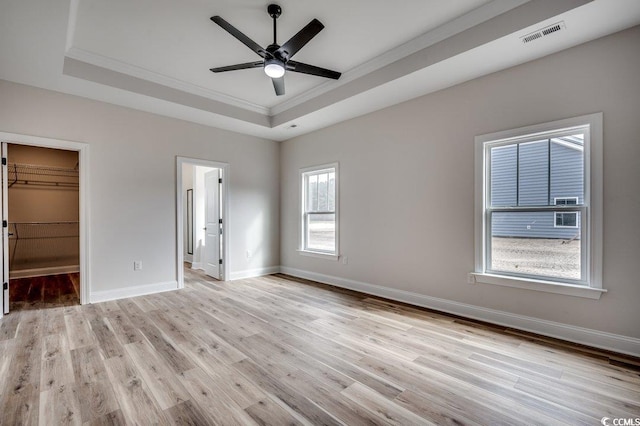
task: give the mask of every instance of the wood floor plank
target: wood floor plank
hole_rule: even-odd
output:
[[[85,426],[122,426],[126,425],[126,421],[120,409],[113,411],[95,418],[88,422],[85,422]]]
[[[317,404],[343,422],[347,425],[360,424],[380,425],[387,424],[382,419],[365,409],[358,404],[352,403],[341,397],[341,391],[349,387],[350,385],[338,390],[320,381],[303,371],[297,371],[282,378],[283,382],[298,390]]]
[[[190,401],[185,401],[173,406],[166,411],[169,419],[170,424],[178,425],[182,426],[186,425],[191,426],[199,426],[207,424],[211,422],[201,408]]]
[[[397,425],[433,425],[436,424],[396,404],[369,388],[357,382],[356,382],[340,393],[377,416],[388,424]]]
[[[66,384],[64,385],[56,385],[40,393],[39,416],[39,425],[46,426],[53,424],[58,425],[82,425],[79,396],[74,384]]]
[[[104,358],[109,358],[121,355],[122,353],[122,346],[119,342],[113,328],[110,323],[109,319],[104,317],[99,316],[90,320],[89,324],[94,335],[97,341],[97,345],[101,348]]]
[[[312,424],[337,425],[341,423],[337,418],[300,393],[294,388],[279,380],[268,372],[249,360],[244,360],[234,364],[234,367],[246,377],[250,377],[255,383],[267,392],[275,396],[294,411],[303,416]]]
[[[212,280],[195,270],[185,270],[185,289],[92,305],[62,306],[43,310],[43,297],[64,302],[55,290],[36,286],[36,280],[21,292],[26,310],[7,314],[0,323],[0,425],[64,424],[105,425],[151,424],[238,425],[269,424],[351,424],[449,424],[453,425],[518,424],[536,425],[599,424],[601,416],[631,418],[640,417],[640,360],[537,335],[473,321],[280,274],[228,282]],[[40,297],[39,301],[26,301],[29,294]]]
[[[83,346],[96,345],[96,339],[86,318],[82,310],[78,307],[74,307],[74,309],[70,310],[64,317],[67,330],[67,336],[69,339],[70,349],[75,349]]]
[[[51,334],[43,337],[43,346],[41,366],[40,388],[42,392],[51,388],[74,383],[75,379],[73,371],[72,360],[66,334]]]
[[[135,342],[125,346],[126,351],[132,360],[145,383],[161,409],[165,410],[189,399],[188,393],[176,378],[172,368],[159,356],[151,345],[146,342]]]
[[[179,380],[187,390],[191,396],[191,400],[201,407],[206,407],[206,414],[212,424],[227,425],[232,425],[255,424],[251,418],[242,408],[235,404],[231,398],[224,393],[208,375],[198,368],[183,372],[178,375]]]
[[[296,426],[310,424],[307,422],[303,422],[299,419],[295,417],[287,410],[272,400],[273,399],[266,398],[249,407],[245,410],[255,423],[262,426],[273,425],[279,425]]]
[[[148,388],[141,378],[140,374],[127,354],[125,354],[108,359],[104,361],[109,379],[114,388],[116,397],[125,419],[132,424],[156,424],[167,421],[163,412],[154,401]]]
[[[88,422],[107,415],[112,412],[119,410],[119,405],[116,399],[112,384],[108,379],[85,382],[77,382],[76,387],[81,398],[80,410],[81,416],[83,422]]]

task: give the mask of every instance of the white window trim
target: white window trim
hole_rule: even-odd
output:
[[[557,202],[559,199],[562,200],[567,200],[572,199],[570,200],[575,200],[575,205],[579,205],[578,204],[579,197],[571,196],[567,196],[569,197],[554,197],[554,205],[558,205]],[[566,205],[568,204],[563,204]]]
[[[602,252],[603,230],[602,222],[603,204],[603,122],[602,112],[583,116],[477,136],[475,140],[475,270],[469,276],[469,284],[481,283],[596,299],[608,290],[603,288],[602,277]],[[590,176],[589,180],[585,179],[585,204],[589,206],[589,232],[586,232],[588,253],[583,253],[583,262],[587,262],[587,276],[588,286],[577,285],[535,278],[517,277],[486,272],[485,216],[486,184],[485,155],[485,144],[500,141],[506,143],[514,139],[543,137],[547,133],[585,126],[589,127],[585,134],[585,176]]]
[[[578,224],[578,212],[565,212],[555,211],[553,221],[554,228],[578,229],[581,227]],[[576,226],[571,226],[557,225],[557,214],[573,214],[576,218],[575,223],[576,221]],[[578,205],[579,197],[571,196],[566,197],[554,197],[554,205],[558,205],[558,200],[574,200],[576,204],[560,204],[563,205]]]
[[[339,258],[339,227],[339,162],[332,163],[302,168],[299,171],[299,189],[298,193],[301,198],[299,204],[299,224],[298,228],[299,236],[298,240],[299,242],[297,251],[300,255],[337,261]],[[321,172],[330,169],[335,169],[335,249],[334,253],[315,250],[305,249],[305,224],[304,220],[305,210],[306,191],[305,182],[305,174],[312,172]]]
[[[563,212],[555,211],[554,214],[554,228],[574,229],[578,229],[580,228],[578,224],[578,212],[572,212],[574,211],[567,212]],[[569,225],[557,225],[557,217],[558,213],[563,215],[568,214],[572,214],[574,215],[576,219],[575,218],[576,225],[571,226]]]

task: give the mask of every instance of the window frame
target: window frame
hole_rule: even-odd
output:
[[[602,113],[593,114],[476,136],[475,141],[475,267],[468,280],[469,284],[482,283],[597,299],[606,291],[602,285]],[[493,208],[490,203],[490,148],[528,142],[561,135],[575,133],[577,130],[584,134],[584,204],[541,207],[532,208],[524,207]],[[508,273],[489,270],[491,250],[489,237],[491,214],[497,211],[527,211],[529,210],[539,211],[544,210],[580,213],[581,217],[578,226],[581,230],[581,254],[582,280],[572,280],[534,275]]]
[[[337,162],[307,167],[299,169],[299,179],[300,185],[299,192],[300,196],[299,211],[299,238],[298,251],[301,255],[315,257],[330,260],[338,260],[339,256],[339,186],[339,164]],[[327,171],[331,171],[335,173],[335,188],[334,211],[318,212],[307,212],[306,202],[307,200],[307,181],[309,176]],[[335,214],[335,251],[326,251],[307,247],[307,237],[308,233],[307,218],[309,214]]]

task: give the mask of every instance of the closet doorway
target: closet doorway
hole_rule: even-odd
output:
[[[6,190],[4,220],[7,220],[7,243],[5,247],[8,252],[8,280],[9,294],[5,298],[5,313],[8,313],[6,302],[8,298],[8,309],[14,311],[76,305],[80,304],[80,258],[79,155],[78,151],[65,150],[10,143],[3,143],[3,152],[7,163],[3,167],[3,185]]]

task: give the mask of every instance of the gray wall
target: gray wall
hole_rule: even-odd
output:
[[[243,135],[76,97],[0,80],[0,131],[88,143],[90,147],[90,206],[89,223],[91,235],[91,282],[93,291],[106,291],[141,285],[171,282],[176,279],[176,155],[230,163],[229,223],[230,231],[230,273],[279,265],[279,148],[276,142]],[[249,259],[244,254],[249,247],[257,253],[255,246],[260,248],[260,253]],[[133,260],[143,260],[142,271],[133,271]]]
[[[640,109],[640,26],[537,60],[284,142],[281,149],[281,264],[288,267],[417,293],[488,308],[640,338],[640,287],[637,277],[637,265],[640,254],[640,227],[636,225],[640,210],[640,121],[637,116]],[[481,284],[467,285],[467,274],[474,270],[474,136],[600,111],[604,113],[604,287],[610,291],[597,300]],[[297,252],[299,168],[334,161],[340,162],[340,211],[341,252],[348,257],[348,264],[302,256]]]

